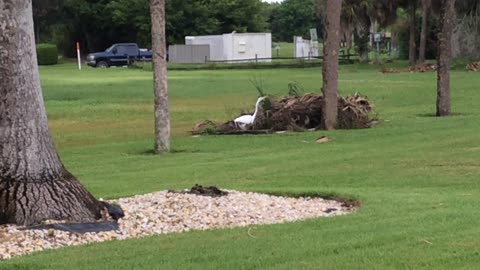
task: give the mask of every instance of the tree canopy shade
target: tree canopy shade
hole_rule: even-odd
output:
[[[33,25],[31,0],[0,0],[0,27],[1,31],[0,42],[0,184],[0,223],[14,223],[26,225],[36,224],[48,219],[74,221],[93,221],[102,217],[104,204],[96,200],[63,165],[53,143],[47,124],[47,117],[42,96],[36,58]]]

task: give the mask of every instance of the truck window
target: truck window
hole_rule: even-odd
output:
[[[116,46],[115,49],[117,50],[117,54],[119,55],[123,55],[127,54],[127,50],[126,46],[118,45],[120,46]]]
[[[127,54],[132,56],[136,56],[138,54],[137,47],[138,46],[130,45],[125,47],[128,49],[127,50]]]

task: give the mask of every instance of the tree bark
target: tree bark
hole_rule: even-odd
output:
[[[428,31],[428,19],[430,4],[430,0],[422,0],[422,19],[421,32],[419,50],[419,61],[420,63],[424,63],[426,59],[425,60],[426,47],[426,43]]]
[[[323,87],[322,89],[324,98],[323,115],[323,123],[326,129],[329,130],[335,129],[337,124],[338,88],[338,57],[340,38],[340,20],[342,0],[332,0],[327,1],[326,10],[325,33],[324,40],[324,50],[323,77]]]
[[[438,38],[439,42],[438,64],[437,73],[437,102],[436,107],[437,109],[436,116],[446,116],[450,115],[450,66],[452,51],[452,36],[456,18],[455,5],[455,0],[441,0],[441,31]]]
[[[167,71],[166,50],[165,27],[165,0],[150,0],[150,7],[152,26],[151,30],[152,36],[153,65],[154,77],[155,129],[155,152],[158,154],[169,152],[170,148],[170,124],[169,107],[168,94]]]
[[[0,0],[0,28],[2,32],[0,38],[0,191],[0,223],[14,223],[24,225],[38,224],[44,220],[60,220],[80,222],[93,221],[101,217],[101,213],[104,208],[63,165],[54,146],[47,124],[47,118],[42,95],[37,65],[33,24],[31,0]]]
[[[413,67],[416,63],[416,34],[415,27],[416,19],[415,21],[416,13],[416,1],[418,0],[409,0],[409,52],[409,64]]]

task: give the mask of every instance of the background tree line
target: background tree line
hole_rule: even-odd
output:
[[[33,8],[35,27],[35,34],[37,43],[45,42],[54,43],[68,56],[73,56],[75,41],[81,41],[82,50],[91,52],[105,49],[113,43],[120,42],[136,42],[145,47],[150,47],[150,32],[151,26],[148,0],[33,0]],[[321,20],[317,19],[315,15],[314,0],[286,0],[281,3],[266,3],[259,0],[166,0],[166,31],[168,44],[183,43],[186,35],[202,35],[228,33],[233,31],[242,32],[255,32],[272,31],[274,41],[286,41],[291,42],[294,35],[308,35],[310,28],[317,26],[321,33]]]
[[[56,43],[60,50],[68,55],[72,55],[75,42],[80,41],[84,51],[96,51],[105,49],[113,43],[122,42],[136,42],[145,47],[150,47],[150,33],[151,25],[148,0],[33,0],[33,8],[35,27],[35,32],[37,43],[44,42]],[[234,31],[241,32],[258,32],[268,30],[267,10],[270,5],[257,0],[167,0],[166,4],[167,22],[166,20],[167,43],[183,43],[185,35],[201,35],[225,33]]]
[[[294,34],[309,38],[309,29],[316,27],[321,38],[323,34],[323,19],[325,15],[313,0],[285,0],[280,3],[266,3],[259,0],[166,0],[166,32],[168,44],[183,43],[185,36],[227,33],[234,31],[241,32],[257,32],[270,31],[274,41],[292,42]],[[136,42],[145,47],[150,47],[150,28],[149,0],[33,0],[36,42],[47,42],[54,43],[68,56],[73,56],[75,42],[80,41],[85,52],[100,51],[117,42]],[[437,53],[437,37],[439,21],[434,9],[438,8],[437,0],[343,0],[341,17],[341,39],[345,42],[347,49],[354,49],[360,56],[361,61],[367,61],[371,38],[369,33],[379,31],[388,31],[392,33],[392,44],[399,49],[400,57],[415,62],[422,62],[426,59],[434,59]],[[479,1],[474,0],[457,1],[458,24],[454,33],[454,55],[475,58],[480,57],[480,52],[474,49],[480,44],[480,20]]]

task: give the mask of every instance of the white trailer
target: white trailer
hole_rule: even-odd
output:
[[[265,61],[270,62],[272,57],[272,40],[271,33],[228,33],[230,34],[202,36],[189,36],[185,37],[185,45],[210,45],[210,60],[213,61],[238,62],[245,61]]]

